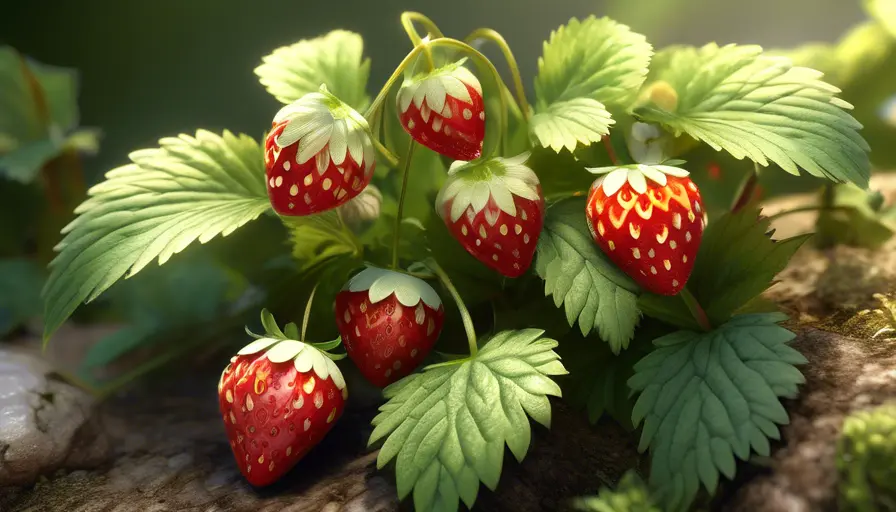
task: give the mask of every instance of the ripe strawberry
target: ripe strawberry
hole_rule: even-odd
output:
[[[344,379],[340,371],[330,358],[314,346],[274,334],[267,337],[261,337],[240,350],[223,372],[218,387],[219,403],[227,435],[240,471],[252,485],[260,487],[274,483],[322,440],[342,414],[347,393]]]
[[[683,289],[690,276],[706,222],[702,201],[698,188],[690,179],[687,171],[666,165],[636,165],[590,169],[595,174],[608,174],[593,183],[587,202],[586,217],[589,228],[597,244],[617,265],[645,289],[660,295],[674,295]]]
[[[403,83],[397,95],[400,122],[406,131],[419,143],[452,159],[468,161],[480,157],[485,131],[485,109],[480,81],[463,65],[465,59],[439,69],[408,79]]]
[[[331,209],[345,203],[360,193],[370,182],[375,167],[375,154],[366,119],[323,88],[319,92],[311,93],[284,107],[277,113],[265,142],[265,156],[267,191],[274,210],[283,216],[303,216]]]
[[[544,211],[544,200],[537,175],[525,164],[529,154],[524,153],[511,159],[495,158],[479,164],[454,163],[436,201],[436,209],[451,233],[469,253],[491,268],[505,276],[515,278],[523,274],[531,264],[543,225]]]
[[[347,352],[365,377],[374,385],[383,387],[411,373],[431,351],[441,331],[444,318],[444,309],[437,293],[423,280],[398,272],[376,268],[367,268],[353,277],[336,297],[335,310],[337,325]]]

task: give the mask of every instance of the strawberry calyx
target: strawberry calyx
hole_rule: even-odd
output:
[[[357,292],[366,291],[371,304],[375,304],[394,294],[399,303],[406,307],[414,307],[422,302],[434,310],[438,310],[442,305],[441,299],[433,288],[423,280],[402,272],[374,267],[367,267],[349,280],[343,288],[344,291]]]
[[[450,96],[463,102],[472,104],[473,100],[467,87],[469,86],[481,96],[483,94],[480,82],[464,65],[467,59],[463,58],[431,71],[419,73],[405,79],[400,88],[397,99],[400,110],[404,114],[413,102],[418,109],[422,108],[425,99],[429,109],[437,113],[441,113],[445,107],[446,97]]]
[[[667,186],[667,176],[682,178],[689,177],[689,172],[676,166],[686,162],[680,160],[668,160],[661,164],[636,164],[591,168],[585,169],[592,174],[602,175],[600,183],[596,183],[594,187],[602,187],[607,197],[614,196],[627,182],[637,194],[644,194],[647,190],[647,179],[661,186]]]
[[[540,201],[540,181],[532,169],[525,165],[531,153],[525,152],[512,158],[495,157],[484,161],[467,162],[463,161],[455,161],[450,167],[447,180],[440,191],[436,201],[436,209],[441,215],[446,204],[450,201],[450,222],[456,222],[466,211],[470,215],[476,215],[484,209],[491,198],[500,210],[513,217],[517,217],[517,209],[514,199],[514,195],[530,201]]]

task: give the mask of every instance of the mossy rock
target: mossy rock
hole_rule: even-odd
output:
[[[840,473],[840,508],[845,511],[870,512],[896,511],[896,402],[868,411],[857,412],[846,418],[838,447],[838,455],[837,462]]]

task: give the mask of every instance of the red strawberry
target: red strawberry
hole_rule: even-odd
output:
[[[312,345],[278,337],[261,337],[240,350],[223,372],[218,388],[219,402],[228,438],[240,471],[252,485],[261,487],[274,483],[322,440],[342,414],[347,393],[343,376],[331,359]]]
[[[369,183],[374,172],[375,155],[366,120],[358,113],[340,101],[322,87],[320,92],[310,93],[280,110],[274,118],[272,129],[265,140],[265,156],[267,191],[274,210],[281,215],[290,216],[308,215],[340,206],[359,194]]]
[[[538,178],[525,164],[529,154],[525,153],[511,159],[495,158],[478,164],[454,163],[436,201],[436,209],[451,233],[469,253],[494,270],[508,277],[519,277],[528,269],[532,261],[543,225],[544,211],[544,202]]]
[[[477,78],[463,65],[465,59],[434,71],[417,76],[404,82],[397,96],[400,121],[405,130],[419,143],[452,159],[470,161],[480,157],[485,131],[485,109],[481,86]]]
[[[337,325],[347,352],[365,377],[374,385],[383,387],[411,373],[431,351],[441,331],[444,318],[444,309],[437,293],[423,280],[398,272],[376,268],[367,268],[352,278],[336,297],[335,310]]]
[[[656,294],[675,295],[683,289],[690,276],[706,222],[702,201],[698,188],[689,178],[687,171],[666,165],[637,165],[590,169],[594,173],[609,173],[594,182],[587,201],[586,216],[589,228],[597,244],[618,266],[644,288]]]

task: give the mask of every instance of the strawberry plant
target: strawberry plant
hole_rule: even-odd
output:
[[[360,35],[340,30],[277,49],[255,70],[262,84],[281,104],[262,143],[247,135],[204,131],[161,139],[158,148],[132,152],[131,163],[109,172],[65,227],[45,290],[47,339],[81,303],[94,300],[115,284],[196,245],[240,238],[233,264],[262,295],[248,306],[264,303],[281,318],[298,316],[300,299],[307,298],[301,332],[293,323],[281,330],[267,311],[261,316],[265,334],[238,351],[219,383],[221,413],[238,465],[251,484],[267,486],[300,460],[341,416],[347,389],[341,373],[355,366],[373,386],[386,386],[369,445],[379,447],[378,468],[393,467],[399,498],[411,497],[416,510],[452,510],[474,506],[481,484],[496,489],[507,449],[520,462],[532,443],[531,420],[549,428],[552,397],[570,396],[595,421],[605,414],[640,431],[640,449],[651,458],[647,485],[630,476],[624,489],[576,503],[600,509],[602,501],[635,500],[646,509],[685,510],[711,494],[754,454],[766,457],[788,418],[780,399],[797,396],[804,357],[788,345],[795,335],[780,325],[787,317],[759,297],[809,236],[776,240],[755,199],[757,174],[784,173],[868,188],[870,152],[846,101],[814,70],[748,45],[676,46],[655,51],[645,37],[608,18],[573,19],[548,37],[532,90],[526,90],[509,44],[492,29],[478,29],[463,40],[445,36],[431,20],[416,12],[400,17],[413,47],[372,99],[368,95],[369,62]],[[720,208],[711,183],[691,171],[690,158],[707,154],[751,164],[737,195]],[[474,44],[497,44],[510,70],[511,86]],[[342,344],[349,359],[338,368],[330,351]],[[270,234],[283,233],[282,249]]]

